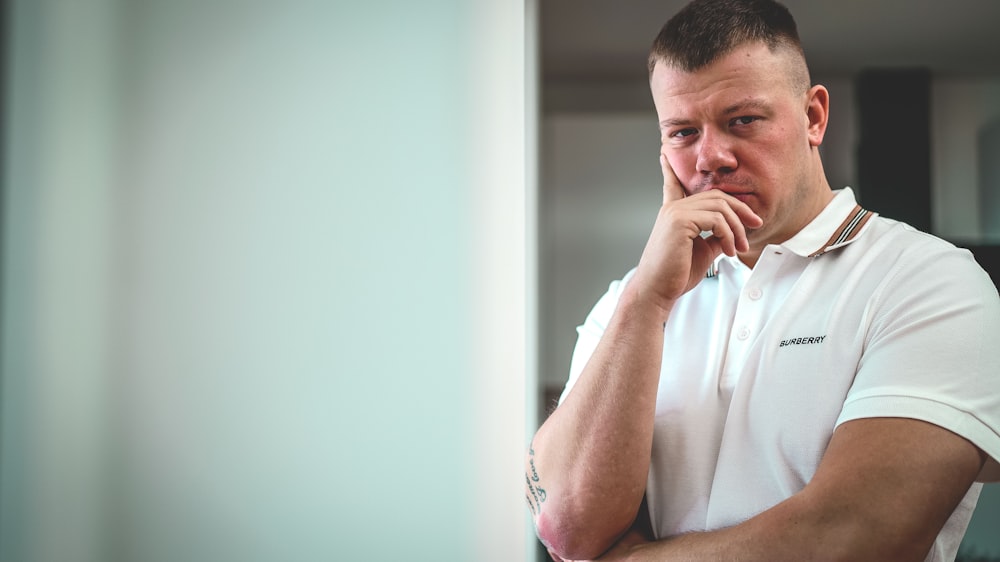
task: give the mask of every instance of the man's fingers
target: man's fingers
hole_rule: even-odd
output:
[[[663,177],[663,204],[684,198],[685,194],[680,182],[674,173],[666,157],[661,152],[660,157],[660,164]]]
[[[697,212],[690,217],[701,233],[700,236],[716,250],[720,250],[727,255],[734,256],[738,252],[747,250],[745,232],[742,225],[735,218],[735,214],[730,211],[706,211]],[[718,246],[714,247],[717,242]]]
[[[688,198],[685,191],[673,170],[665,154],[661,152],[659,157],[663,179],[663,206],[678,204],[690,210],[697,209],[705,213],[688,216],[700,229],[703,237],[718,242],[718,248],[728,255],[732,256],[739,252],[749,251],[750,247],[746,229],[760,228],[763,221],[747,204],[723,192],[713,190]]]
[[[738,252],[748,251],[750,247],[746,229],[760,227],[761,219],[742,202],[720,194],[714,194],[714,196],[706,197],[695,196],[686,199],[681,205],[688,208],[682,212],[686,222],[702,236],[717,239],[725,253],[731,256]]]

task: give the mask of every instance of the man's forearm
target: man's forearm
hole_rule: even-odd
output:
[[[834,433],[819,468],[803,490],[742,523],[722,530],[679,535],[662,541],[648,543],[633,531],[599,560],[603,562],[636,562],[704,560],[731,560],[771,562],[811,560],[834,561],[922,561],[981,470],[987,456],[972,443],[943,428],[917,420],[901,418],[870,418],[844,422]]]
[[[663,315],[660,311],[641,306],[625,293],[601,341],[570,394],[536,434],[526,461],[526,497],[534,516],[539,536],[551,549],[566,559],[594,558],[609,548],[634,520],[645,489],[652,441],[652,433],[663,341]]]
[[[739,525],[714,531],[689,533],[657,541],[649,541],[638,533],[632,532],[610,551],[600,558],[596,562],[691,562],[739,560],[745,562],[799,562],[803,560],[820,560],[829,561],[850,560],[856,562],[867,560],[904,560],[904,558],[886,558],[873,547],[865,554],[864,544],[858,542],[857,525],[832,518],[828,521],[800,512],[793,499],[791,504],[782,504]]]
[[[799,522],[800,528],[796,529],[797,522],[789,520],[784,529],[792,532],[766,531],[761,521],[752,521],[737,526],[709,532],[688,533],[657,541],[648,541],[636,535],[630,535],[597,562],[677,562],[714,560],[721,561],[730,560],[771,562],[811,560],[815,559],[838,560],[833,550],[826,551],[828,558],[818,558],[810,555],[814,544],[802,544],[796,535],[807,526]],[[810,532],[801,535],[811,534],[814,541],[820,538]]]

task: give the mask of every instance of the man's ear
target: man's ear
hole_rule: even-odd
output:
[[[811,147],[817,147],[822,143],[828,122],[829,110],[829,92],[823,85],[814,85],[807,93],[806,115],[808,122],[808,140]]]

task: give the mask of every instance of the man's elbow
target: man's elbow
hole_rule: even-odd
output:
[[[576,518],[556,516],[549,511],[543,511],[535,517],[535,526],[538,537],[549,550],[565,560],[590,560],[598,558],[612,546],[625,531],[621,529],[611,528],[605,524],[599,525],[582,523]]]

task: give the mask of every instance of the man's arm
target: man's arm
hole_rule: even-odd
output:
[[[871,418],[845,422],[836,431],[812,481],[798,494],[741,524],[718,531],[688,534],[651,543],[632,532],[599,561],[607,562],[734,560],[771,562],[811,560],[884,561],[923,561],[937,536],[974,481],[987,456],[969,441],[943,428],[919,420],[896,418]]]
[[[634,298],[626,295],[622,299],[608,327],[575,387],[537,432],[528,453],[526,473],[527,494],[539,537],[551,551],[566,559],[597,557],[615,542],[629,527],[636,516],[645,488],[652,443],[653,420],[662,349],[663,318],[630,302]]]
[[[556,556],[566,559],[595,558],[612,546],[634,521],[645,490],[651,452],[654,415],[663,347],[663,328],[675,300],[699,283],[714,258],[723,252],[731,255],[750,249],[744,226],[759,227],[762,221],[746,204],[717,190],[687,198],[666,160],[660,157],[664,175],[663,204],[635,274],[624,290],[603,336],[569,395],[536,433],[526,459],[526,494],[539,537]],[[700,235],[707,230],[714,234],[705,239]]]

